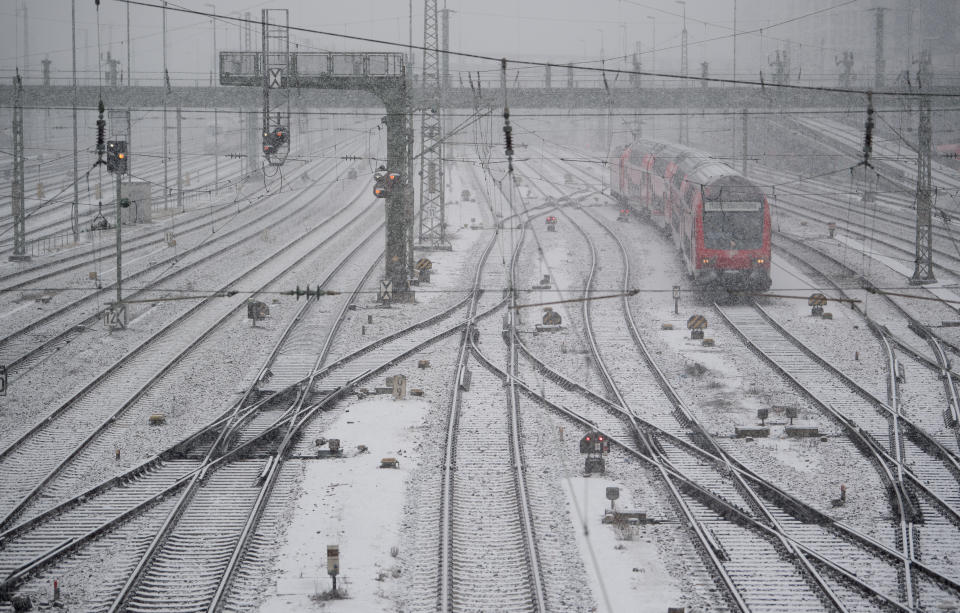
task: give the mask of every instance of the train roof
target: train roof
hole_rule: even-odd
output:
[[[639,163],[643,155],[652,154],[655,159],[665,159],[676,163],[682,170],[689,181],[707,186],[716,184],[725,188],[753,186],[751,182],[730,166],[714,158],[708,153],[688,147],[676,144],[646,139],[640,139],[629,145],[631,161]]]

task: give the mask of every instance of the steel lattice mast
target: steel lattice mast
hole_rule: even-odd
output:
[[[915,270],[910,280],[910,284],[922,284],[935,282],[932,257],[932,203],[931,158],[931,106],[929,97],[924,96],[920,101],[919,124],[918,171],[916,201],[916,237]]]
[[[422,111],[421,135],[420,210],[419,242],[421,246],[446,247],[444,208],[444,176],[442,160],[442,111],[441,80],[439,56],[439,29],[437,0],[425,0],[424,27],[424,46],[422,74],[422,83],[427,105]]]
[[[285,161],[289,151],[290,105],[289,94],[290,72],[289,13],[287,9],[262,9],[263,103],[262,130],[264,155],[270,165],[281,166]]]
[[[24,141],[22,91],[21,77],[18,71],[13,80],[15,95],[12,126],[13,144],[13,175],[11,183],[11,195],[14,238],[13,243],[13,251],[9,258],[11,260],[25,260],[30,258],[26,253],[25,224],[24,179]]]

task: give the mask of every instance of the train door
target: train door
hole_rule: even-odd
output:
[[[694,213],[696,206],[695,197],[697,191],[692,183],[688,182],[684,182],[682,189],[683,217],[681,224],[682,230],[681,249],[685,262],[687,270],[692,272],[693,268],[695,236],[694,225]]]

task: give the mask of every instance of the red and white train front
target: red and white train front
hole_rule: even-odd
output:
[[[679,249],[684,266],[699,284],[764,290],[770,288],[770,209],[762,191],[739,173],[703,152],[671,144],[642,140],[626,148],[611,164],[611,189],[621,204],[649,217],[653,223],[669,234]]]
[[[700,282],[767,290],[770,286],[770,214],[768,204],[762,192],[743,177],[736,175],[729,175],[703,187],[696,203],[695,246],[694,277]]]

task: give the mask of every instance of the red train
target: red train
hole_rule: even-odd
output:
[[[640,140],[623,149],[611,162],[611,191],[620,204],[649,217],[659,227],[672,236],[688,272],[698,284],[764,290],[770,288],[771,222],[769,205],[762,191],[739,173],[703,152],[681,146],[649,140]]]

